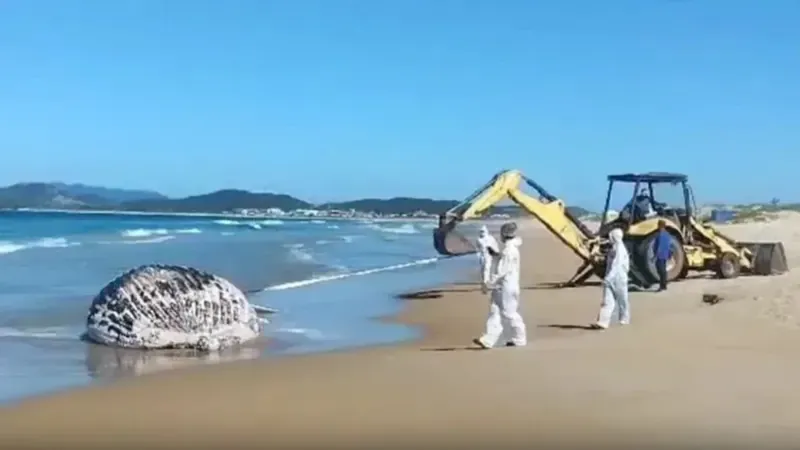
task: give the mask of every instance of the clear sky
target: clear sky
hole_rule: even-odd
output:
[[[775,196],[800,202],[800,2],[793,0],[274,0],[1,0],[0,17],[0,185],[21,181],[69,181],[117,187],[151,188],[176,197],[228,187],[289,193],[313,201],[401,195],[463,198],[501,168],[519,168],[571,204],[601,207],[607,173],[652,170],[688,172],[699,201],[766,201]]]

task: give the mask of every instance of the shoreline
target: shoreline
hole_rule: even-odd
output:
[[[388,442],[413,445],[433,442],[466,448],[537,443],[593,448],[601,444],[637,449],[649,444],[708,446],[793,448],[800,434],[800,394],[794,387],[800,368],[794,356],[800,343],[800,322],[787,322],[799,274],[795,272],[775,277],[743,277],[732,280],[707,280],[700,277],[673,284],[666,293],[631,293],[634,323],[597,333],[583,329],[596,315],[601,293],[596,286],[553,290],[548,283],[561,281],[575,269],[575,257],[549,234],[525,234],[523,245],[523,313],[529,328],[529,347],[469,352],[470,341],[484,326],[487,299],[473,283],[461,282],[406,294],[401,312],[389,320],[423,328],[424,338],[401,344],[258,361],[246,361],[145,375],[121,382],[40,397],[0,409],[0,442],[35,445],[79,444],[88,449],[123,444],[191,446],[215,444],[263,444],[267,432],[270,445],[324,449],[339,444],[363,449]],[[705,292],[717,292],[727,300],[713,307],[700,301]],[[749,228],[755,236],[771,229],[758,226]],[[136,417],[129,421],[107,417]]]
[[[25,387],[21,393],[3,396],[0,407],[10,407],[20,402],[104,384],[122,382],[139,376],[163,373],[175,370],[189,370],[254,360],[276,362],[289,358],[347,352],[407,345],[421,338],[423,331],[419,327],[392,320],[404,307],[406,303],[399,299],[409,289],[405,287],[396,288],[411,281],[407,275],[389,275],[390,279],[397,279],[395,289],[387,290],[378,301],[377,309],[385,311],[374,315],[353,312],[353,319],[344,319],[350,326],[343,336],[338,334],[338,328],[323,324],[298,322],[298,317],[287,317],[285,323],[275,317],[263,336],[257,340],[217,354],[199,355],[189,351],[163,350],[146,351],[113,348],[93,344],[77,338],[68,340],[77,357],[86,361],[78,370],[83,375],[71,383],[67,382],[60,386],[32,388]],[[422,288],[457,282],[464,278],[463,269],[458,265],[435,268],[422,274],[423,279],[417,279],[417,287]],[[301,297],[323,295],[330,291],[321,286],[295,294]],[[283,298],[284,307],[289,307],[296,298]],[[353,279],[353,287],[369,281]],[[255,298],[254,304],[262,304],[267,300]],[[359,302],[368,301],[369,294],[365,294]],[[9,384],[15,384],[11,378]]]

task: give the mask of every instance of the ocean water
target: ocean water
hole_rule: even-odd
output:
[[[408,290],[430,287],[454,280],[465,273],[469,258],[440,259],[430,243],[434,222],[246,219],[194,217],[14,212],[0,212],[0,403],[57,390],[185,365],[326,351],[389,343],[414,338],[418,331],[399,325],[380,323],[373,318],[397,312],[402,305],[395,295]],[[94,295],[112,278],[133,267],[148,263],[185,264],[223,276],[247,292],[252,303],[277,308],[259,343],[205,357],[177,353],[122,350],[92,345],[81,340],[88,307]]]

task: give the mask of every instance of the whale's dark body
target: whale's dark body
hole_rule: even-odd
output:
[[[243,292],[226,279],[190,267],[161,265],[146,265],[128,271],[107,284],[93,300],[88,314],[86,336],[95,343],[127,348],[150,349],[195,349],[203,351],[215,350],[237,345],[256,338],[260,335],[262,327],[255,310],[249,303]]]

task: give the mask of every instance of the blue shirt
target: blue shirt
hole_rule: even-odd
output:
[[[654,251],[656,260],[665,261],[669,259],[671,255],[671,237],[666,230],[660,230],[654,241]]]

